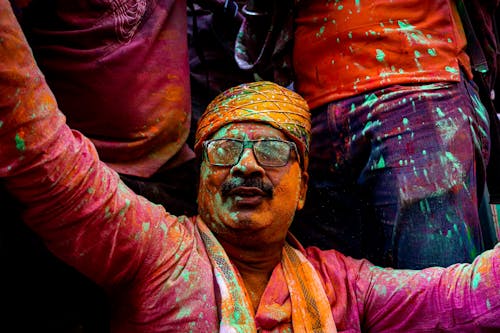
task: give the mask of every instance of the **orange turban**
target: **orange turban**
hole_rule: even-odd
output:
[[[298,94],[274,83],[266,81],[260,81],[244,84],[228,89],[216,97],[208,106],[198,122],[195,141],[195,152],[200,156],[203,141],[208,139],[221,128],[230,123],[245,122],[258,122],[267,124],[280,130],[297,145],[303,164],[303,170],[307,170],[309,148],[311,132],[311,125],[309,109],[305,100]]]

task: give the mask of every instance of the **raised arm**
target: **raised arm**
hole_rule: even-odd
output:
[[[117,174],[100,162],[92,144],[78,132],[73,132],[66,126],[63,114],[58,110],[55,99],[36,65],[29,47],[13,14],[8,0],[0,0],[0,174],[4,187],[26,206],[24,216],[27,224],[42,237],[51,251],[102,285],[106,286],[123,284],[130,276],[137,276],[140,264],[147,257],[163,263],[168,262],[178,247],[174,245],[185,237],[183,228],[170,228],[178,220],[166,213],[162,207],[156,206],[137,196],[121,183]]]

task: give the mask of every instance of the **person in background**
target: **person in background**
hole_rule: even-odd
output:
[[[52,93],[36,63],[8,2],[0,0],[0,175],[5,188],[22,204],[25,222],[42,238],[53,253],[106,289],[113,302],[112,331],[117,332],[258,332],[343,332],[354,331],[381,332],[498,330],[500,310],[500,245],[482,254],[471,264],[459,264],[444,268],[435,267],[420,271],[384,269],[343,255],[334,250],[324,251],[314,247],[304,248],[287,232],[296,211],[302,208],[306,200],[311,126],[309,110],[306,101],[296,93],[271,82],[257,82],[239,85],[224,92],[211,103],[200,119],[195,138],[195,151],[201,160],[198,199],[198,216],[176,216],[129,189],[114,170],[100,161],[94,146],[83,134],[68,127]]]
[[[19,1],[19,20],[28,40],[34,56],[70,125],[91,139],[103,161],[119,173],[124,181],[138,193],[157,203],[175,206],[177,214],[191,214],[196,212],[196,192],[195,187],[196,171],[194,154],[186,142],[189,133],[191,117],[188,58],[186,1],[120,1],[100,2],[85,0],[62,2],[37,0],[33,1]]]
[[[188,144],[192,147],[194,143],[194,136],[199,118],[210,102],[220,93],[229,88],[245,82],[250,82],[255,80],[253,73],[239,68],[234,56],[234,44],[243,19],[241,9],[246,1],[206,0],[188,0],[188,40],[191,92],[192,124]]]
[[[481,225],[478,208],[485,192],[485,172],[490,153],[490,120],[472,81],[473,73],[466,47],[466,37],[455,0],[421,1],[414,0],[328,1],[307,0],[282,2],[248,1],[245,8],[246,15],[235,49],[240,68],[257,71],[263,77],[285,85],[293,82],[295,90],[306,98],[311,110],[313,127],[312,134],[309,200],[303,211],[298,213],[292,229],[305,244],[313,244],[325,248],[333,247],[358,258],[367,257],[377,264],[402,268],[417,268],[471,261],[485,249],[490,248],[497,242],[496,227],[491,219]],[[481,3],[493,13],[498,1],[486,1]]]

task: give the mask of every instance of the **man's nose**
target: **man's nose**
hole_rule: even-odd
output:
[[[266,172],[258,162],[255,156],[252,148],[245,148],[238,163],[233,166],[231,170],[231,174],[252,174],[259,173],[263,175]]]

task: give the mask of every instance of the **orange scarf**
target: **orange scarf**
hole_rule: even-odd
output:
[[[314,268],[303,254],[286,243],[282,255],[282,265],[291,299],[292,309],[292,326],[294,332],[337,333],[330,306],[320,279]],[[220,304],[218,304],[220,320],[220,332],[244,332],[253,333],[257,332],[251,303],[240,275],[235,269],[218,241],[202,220],[198,216],[197,225],[211,261],[215,278],[219,291]]]

